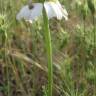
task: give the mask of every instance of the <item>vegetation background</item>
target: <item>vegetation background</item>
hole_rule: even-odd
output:
[[[67,10],[69,14],[69,20],[67,21],[63,20],[59,21],[55,18],[49,21],[50,25],[52,39],[53,53],[53,69],[54,77],[53,96],[96,96],[96,9],[95,7],[96,3],[91,3],[96,0],[60,0],[63,6],[64,5]],[[44,45],[44,34],[43,30],[42,19],[39,20],[30,24],[28,22],[22,21],[18,22],[16,19],[16,15],[19,11],[21,7],[27,4],[27,0],[0,0],[0,96],[46,96],[47,90],[47,81],[48,83],[47,74],[47,63]]]

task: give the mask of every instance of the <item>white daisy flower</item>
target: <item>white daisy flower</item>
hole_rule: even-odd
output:
[[[31,22],[37,18],[38,17],[42,15],[43,5],[42,3],[32,3],[32,6],[27,5],[23,7],[17,15],[16,19],[19,20],[23,19],[22,18],[26,20],[27,21]],[[50,19],[54,17],[55,17],[60,20],[64,17],[66,21],[68,18],[68,14],[65,8],[63,8],[58,0],[55,2],[50,1],[48,2],[44,2],[44,6],[48,17]]]

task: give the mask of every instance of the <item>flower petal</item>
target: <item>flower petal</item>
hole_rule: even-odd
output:
[[[57,17],[57,19],[61,20],[63,16],[64,17],[66,21],[68,18],[68,14],[65,8],[64,10],[59,1],[54,2],[50,1],[51,2],[45,2],[44,5],[45,8],[49,19],[53,17]]]
[[[42,3],[34,3],[33,6],[34,8],[31,10],[31,14],[29,19],[32,20],[33,20],[42,15],[43,5]]]
[[[31,21],[32,20],[33,21],[34,20],[42,14],[43,4],[39,3],[33,3],[33,8],[31,10],[28,5],[24,6],[17,15],[16,18],[18,20],[25,19],[27,21]]]
[[[66,20],[68,20],[68,14],[67,10],[63,7],[61,5],[59,1],[56,2],[56,3],[58,7],[59,7],[62,12],[63,16],[65,19]]]
[[[18,20],[24,19],[28,20],[30,16],[31,12],[29,9],[28,5],[27,5],[23,7],[17,15],[16,18]]]
[[[57,19],[62,19],[62,13],[56,2],[53,2],[52,5],[52,7],[54,11],[57,15]]]
[[[46,11],[49,19],[53,18],[51,17],[56,17],[57,15],[54,11],[50,3],[49,2],[45,2],[44,5]]]
[[[58,7],[55,3],[56,2],[50,2],[52,1],[48,2],[45,2],[44,5],[45,8],[49,19],[53,17],[57,17],[57,19],[61,19],[62,18],[62,14]]]

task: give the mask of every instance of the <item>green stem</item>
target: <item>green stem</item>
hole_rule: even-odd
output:
[[[6,94],[9,96],[10,96],[10,86],[9,82],[10,84],[9,75],[9,71],[7,61],[7,54],[6,56],[7,51],[6,48],[7,50],[7,45],[8,41],[7,43],[8,40],[6,30],[3,35],[3,38],[1,39],[4,39],[4,50],[5,48],[4,57],[4,61],[6,65],[6,70],[5,68],[6,72],[5,70],[6,74],[5,72],[6,76],[7,82],[7,89]]]
[[[95,18],[94,13],[92,17],[93,21],[93,26],[94,38],[94,50],[96,46],[96,43],[95,45],[96,39],[95,35],[96,37],[95,28]]]
[[[52,92],[53,82],[53,73],[52,60],[52,50],[51,37],[49,26],[48,18],[44,7],[43,9],[43,13],[44,27],[44,32],[45,44],[47,56],[47,61],[48,59],[47,63],[48,61],[48,95],[46,96],[52,96]]]
[[[94,51],[96,47],[96,35],[95,22],[95,16],[94,13],[92,17],[93,21],[93,26],[94,38]],[[95,67],[96,62],[95,61],[95,55],[94,58],[94,62],[93,60],[94,68],[93,66],[94,72],[94,77],[96,73],[95,72],[96,68]],[[94,87],[94,96],[95,96],[95,86]],[[93,84],[95,85],[95,79],[94,80]]]

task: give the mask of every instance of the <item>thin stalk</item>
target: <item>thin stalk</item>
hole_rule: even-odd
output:
[[[52,60],[52,50],[51,37],[49,26],[49,23],[48,18],[44,7],[43,9],[43,13],[44,27],[44,32],[45,44],[47,57],[48,67],[48,92],[47,96],[52,96],[52,92],[53,82],[53,73]]]
[[[93,33],[94,37],[93,39],[94,39],[93,43],[94,41],[94,51],[96,47],[96,35],[95,22],[95,15],[93,13],[92,17],[93,23],[93,29],[94,35]],[[93,66],[94,72],[94,77],[96,73],[95,72],[96,68],[95,67],[96,62],[95,61],[95,55],[94,58],[94,63],[93,61],[94,67]],[[95,78],[93,84],[94,82],[94,96],[95,96]]]
[[[95,18],[94,13],[92,17],[93,21],[93,26],[94,38],[94,49],[96,46],[96,35],[95,30],[96,32],[95,27]]]
[[[7,32],[5,31],[2,38],[4,41],[3,40],[4,46],[4,61],[6,65],[5,74],[7,81],[7,91],[6,92],[7,96],[10,96],[10,85],[9,72],[9,67],[8,69],[9,65],[8,67],[7,57],[9,56],[6,55],[8,46],[7,47],[8,40],[7,36]],[[6,84],[5,85],[6,87]]]
[[[86,34],[85,23],[85,19],[83,19],[83,25],[84,23],[83,27],[84,25],[84,31],[83,29],[84,33],[84,43],[86,38]]]

